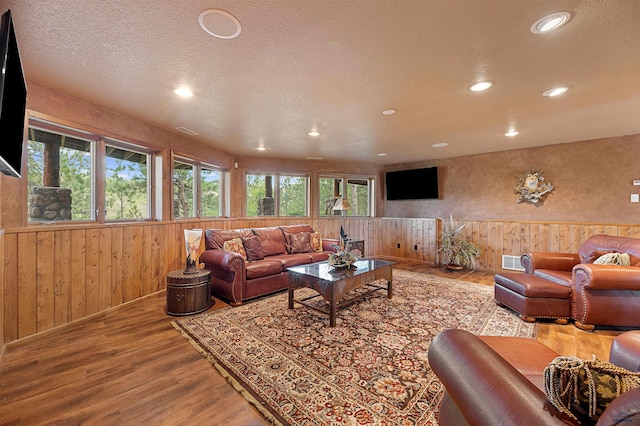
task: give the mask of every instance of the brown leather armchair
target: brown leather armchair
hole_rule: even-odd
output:
[[[578,328],[592,330],[597,326],[630,327],[640,327],[640,239],[605,235],[595,235],[586,240],[580,247],[578,253],[560,253],[530,252],[522,255],[521,262],[525,268],[525,272],[551,281],[571,287],[571,316]],[[629,253],[632,266],[603,265],[591,263],[600,255],[609,252]]]
[[[547,399],[544,391],[543,370],[558,354],[535,340],[513,337],[476,336],[464,330],[452,329],[440,333],[432,342],[428,354],[429,364],[446,389],[437,418],[440,425],[508,425],[531,426],[573,424],[579,423],[558,411]],[[627,425],[640,423],[640,387],[618,396],[604,411],[597,425]],[[610,351],[610,362],[632,371],[640,371],[640,331],[629,331],[616,337]]]

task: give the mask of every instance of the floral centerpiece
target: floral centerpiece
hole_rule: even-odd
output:
[[[343,268],[350,267],[359,259],[351,253],[351,246],[350,239],[341,240],[341,245],[332,245],[337,251],[329,254],[328,262],[329,266],[336,268]]]

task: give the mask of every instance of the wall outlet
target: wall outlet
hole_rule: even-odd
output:
[[[640,186],[640,179],[636,180],[633,180],[633,185],[636,186]]]
[[[397,248],[400,249],[400,243],[397,243]]]
[[[418,246],[416,245],[414,245],[414,251],[417,251],[418,250]]]
[[[632,203],[636,203],[640,202],[640,195],[638,194],[631,194],[630,199],[630,200]]]

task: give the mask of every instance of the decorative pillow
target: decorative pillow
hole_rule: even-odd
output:
[[[595,264],[605,264],[623,266],[630,266],[630,255],[627,253],[608,253],[601,256],[592,263]]]
[[[232,238],[232,239],[225,241],[223,245],[223,250],[228,251],[234,252],[240,254],[247,261],[247,255],[244,248],[243,241],[241,238]]]
[[[586,424],[595,424],[608,405],[619,395],[629,390],[640,387],[640,373],[627,370],[610,363],[597,360],[594,355],[593,360],[584,360],[574,357],[557,357],[544,369],[544,389],[548,399],[558,410],[579,421]]]
[[[249,237],[242,237],[242,241],[246,254],[247,260],[252,261],[256,260],[260,260],[264,258],[264,252],[262,248],[261,241],[260,237],[257,235],[253,235]]]
[[[310,233],[310,243],[313,251],[317,252],[321,252],[323,251],[322,244],[322,240],[320,236],[319,232],[312,232],[314,233]]]
[[[604,255],[610,253],[614,253],[617,251],[613,250],[594,250],[589,257],[589,258],[586,259],[585,263],[592,263],[599,258]]]
[[[285,233],[287,241],[287,249],[290,254],[301,253],[308,253],[313,252],[310,240],[310,232],[302,232],[298,233]]]

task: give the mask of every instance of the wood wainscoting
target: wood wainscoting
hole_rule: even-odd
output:
[[[218,228],[229,229],[298,224],[309,224],[324,237],[336,239],[339,229],[339,218],[255,218],[162,222],[118,223],[103,225],[74,224],[7,229],[0,236],[0,251],[4,252],[0,275],[3,279],[3,291],[0,297],[1,330],[0,343],[6,344],[19,339],[79,321],[165,289],[167,273],[183,267],[186,255],[183,242],[183,229]],[[481,247],[479,266],[484,269],[500,270],[502,254],[517,255],[529,250],[576,252],[580,244],[591,235],[599,233],[622,236],[640,237],[640,225],[627,225],[494,221],[465,221],[465,234]],[[436,264],[437,238],[440,225],[436,219],[398,218],[349,218],[344,221],[346,231],[353,239],[365,239],[366,255],[422,262]]]

